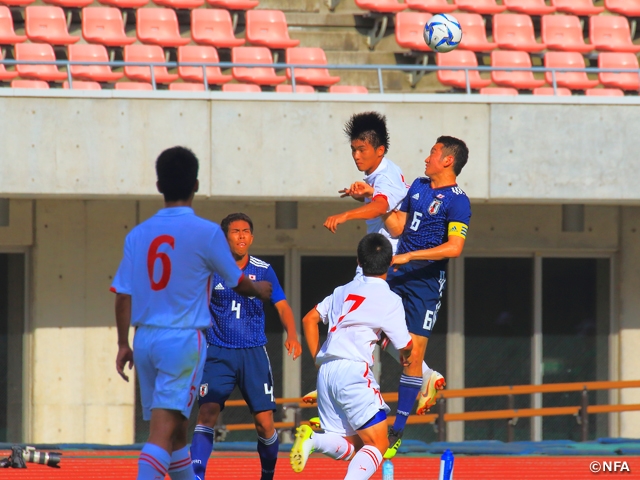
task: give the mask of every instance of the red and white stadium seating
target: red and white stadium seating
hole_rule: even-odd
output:
[[[556,11],[556,7],[546,5],[545,0],[503,0],[503,4],[507,7],[507,10],[518,13],[529,15],[537,15],[535,16],[550,14]]]
[[[194,41],[199,44],[204,45],[209,45],[218,48],[232,48],[238,46],[244,45],[245,40],[240,38],[236,38],[234,34],[232,20],[231,16],[228,10],[222,9],[196,9],[191,11],[191,34]]]
[[[283,83],[287,80],[286,76],[277,76],[273,67],[235,67],[231,69],[233,77],[238,81],[252,83],[259,85],[275,85]],[[273,60],[271,52],[267,47],[236,47],[232,49],[232,62],[240,64],[272,64]]]
[[[479,14],[469,14],[461,13],[456,15],[463,31],[462,39],[458,48],[466,50],[470,50],[476,52],[488,52],[496,48],[497,48],[497,43],[487,41],[485,25],[483,17]]]
[[[70,67],[73,78],[78,78],[82,80],[98,82],[114,82],[120,80],[124,75],[123,73],[113,72],[110,66],[106,65],[74,65]],[[102,45],[82,44],[68,46],[68,57],[70,61],[89,62],[109,62],[109,57],[106,48]]]
[[[640,68],[637,56],[635,54],[626,52],[603,52],[598,57],[598,67],[602,69],[609,69],[632,70],[628,73],[603,72],[599,73],[599,80],[602,85],[606,87],[618,88],[623,90],[636,91],[640,91]]]
[[[140,41],[146,44],[158,45],[164,47],[175,47],[188,44],[191,40],[190,38],[182,38],[180,34],[177,16],[173,9],[165,8],[145,8],[137,10],[136,17],[136,26],[137,36]]]
[[[196,46],[187,45],[178,48],[178,63],[210,63],[214,64],[219,62],[218,54],[214,47],[208,46]],[[204,75],[202,67],[192,66],[178,66],[178,73],[183,80],[190,82],[197,82],[204,85]],[[228,75],[222,74],[220,67],[216,66],[206,67],[207,84],[225,84],[233,79],[232,75]]]
[[[284,49],[300,45],[300,40],[294,40],[289,37],[287,24],[284,12],[277,10],[251,10],[246,13],[246,40],[251,44],[257,46],[262,46],[274,49]]]
[[[83,38],[88,42],[100,44],[111,47],[128,45],[137,41],[136,37],[128,37],[125,32],[123,19],[120,9],[113,7],[87,7],[82,10],[82,30]]]
[[[547,15],[542,17],[541,22],[541,27],[542,41],[547,45],[548,49],[569,52],[576,52],[587,53],[593,51],[595,47],[591,44],[586,44],[583,37],[582,26],[578,17],[569,15]]]
[[[458,49],[444,54],[436,53],[436,62],[438,66],[465,66],[476,67],[478,64],[475,54],[471,51]],[[467,85],[465,70],[438,70],[437,75],[438,81],[444,85],[462,89],[465,89]],[[470,89],[478,89],[486,87],[491,84],[491,80],[481,78],[478,70],[470,70],[468,74]]]
[[[17,43],[21,43],[27,40],[26,35],[18,35],[15,33],[12,15],[10,9],[6,6],[0,6],[0,45],[13,45]]]
[[[593,88],[599,84],[599,80],[590,80],[585,72],[563,72],[555,71],[556,86],[568,88],[572,90],[583,90]],[[576,52],[546,52],[544,59],[545,68],[585,68],[585,61],[581,54]],[[546,72],[545,77],[548,84],[553,85],[553,79],[552,72]]]
[[[495,70],[491,72],[492,81],[497,85],[519,89],[533,89],[543,86],[546,82],[542,80],[535,79],[532,71],[499,71]],[[492,67],[517,67],[530,68],[532,65],[530,57],[526,52],[520,51],[493,51],[491,54],[491,61]]]
[[[418,51],[427,52],[432,51],[425,42],[423,37],[424,27],[428,20],[432,17],[432,13],[416,12],[398,12],[395,17],[395,34],[396,42],[400,47]]]
[[[327,65],[327,61],[325,53],[321,48],[299,48],[288,48],[286,51],[286,63],[291,64],[302,64]],[[295,77],[296,83],[301,83],[316,86],[330,86],[339,82],[340,76],[331,76],[326,68],[313,69],[299,68],[295,70]],[[287,78],[291,80],[291,72],[288,68],[286,71]]]
[[[507,14],[502,14],[493,16],[493,39],[501,49],[512,50],[519,50],[527,52],[539,52],[547,48],[544,43],[538,43],[535,36],[534,25],[529,15]]]
[[[67,73],[59,71],[57,65],[17,64],[16,70],[21,78],[48,81],[61,81],[67,79]],[[30,61],[54,61],[56,60],[53,48],[50,44],[38,43],[24,43],[15,45],[16,57],[17,61],[23,60]]]
[[[25,10],[26,14],[25,25],[25,31],[28,38],[33,42],[47,43],[53,45],[66,45],[74,43],[80,40],[80,36],[73,36],[68,34],[67,21],[64,11],[61,7],[53,6],[28,6]]]
[[[160,46],[152,45],[129,45],[124,47],[124,62],[133,62],[165,63],[165,58],[163,50]],[[129,79],[142,82],[151,82],[151,76],[150,67],[144,66],[124,66],[124,73]],[[170,74],[165,66],[154,66],[154,75],[156,83],[171,83],[180,77],[176,74]]]

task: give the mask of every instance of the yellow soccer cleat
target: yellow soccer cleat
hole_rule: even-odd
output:
[[[309,456],[313,450],[313,442],[311,439],[313,435],[313,430],[307,425],[302,425],[296,429],[295,440],[290,453],[290,462],[293,470],[297,473],[301,473],[305,466]]]
[[[436,398],[438,390],[442,390],[446,385],[443,375],[433,370],[428,379],[424,379],[422,387],[418,396],[418,403],[416,411],[416,415],[424,415],[435,405],[437,400]]]
[[[309,423],[311,427],[317,429],[321,428],[321,425],[319,417],[313,417],[309,419]]]
[[[317,390],[315,390],[308,393],[301,398],[304,403],[313,404],[317,403]]]
[[[389,446],[383,456],[384,459],[392,459],[396,454],[402,442],[401,439],[403,432],[397,432],[390,426],[388,432]]]

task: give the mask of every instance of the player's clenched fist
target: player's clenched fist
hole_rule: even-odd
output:
[[[335,233],[339,224],[345,223],[347,220],[346,214],[339,214],[328,217],[324,223],[324,227],[331,231],[333,233]]]
[[[267,281],[257,281],[253,282],[253,286],[258,293],[257,297],[264,301],[269,301],[271,297],[273,288],[271,283]]]

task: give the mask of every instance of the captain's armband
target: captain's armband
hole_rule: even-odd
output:
[[[450,222],[448,226],[448,236],[457,236],[466,239],[468,228],[466,224],[459,222]]]

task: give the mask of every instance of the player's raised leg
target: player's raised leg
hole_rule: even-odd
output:
[[[382,453],[386,451],[389,445],[387,434],[386,412],[380,409],[379,412],[361,428],[357,432],[364,445],[356,454],[351,461],[346,475],[344,480],[365,480],[371,478],[381,465],[383,457]]]

